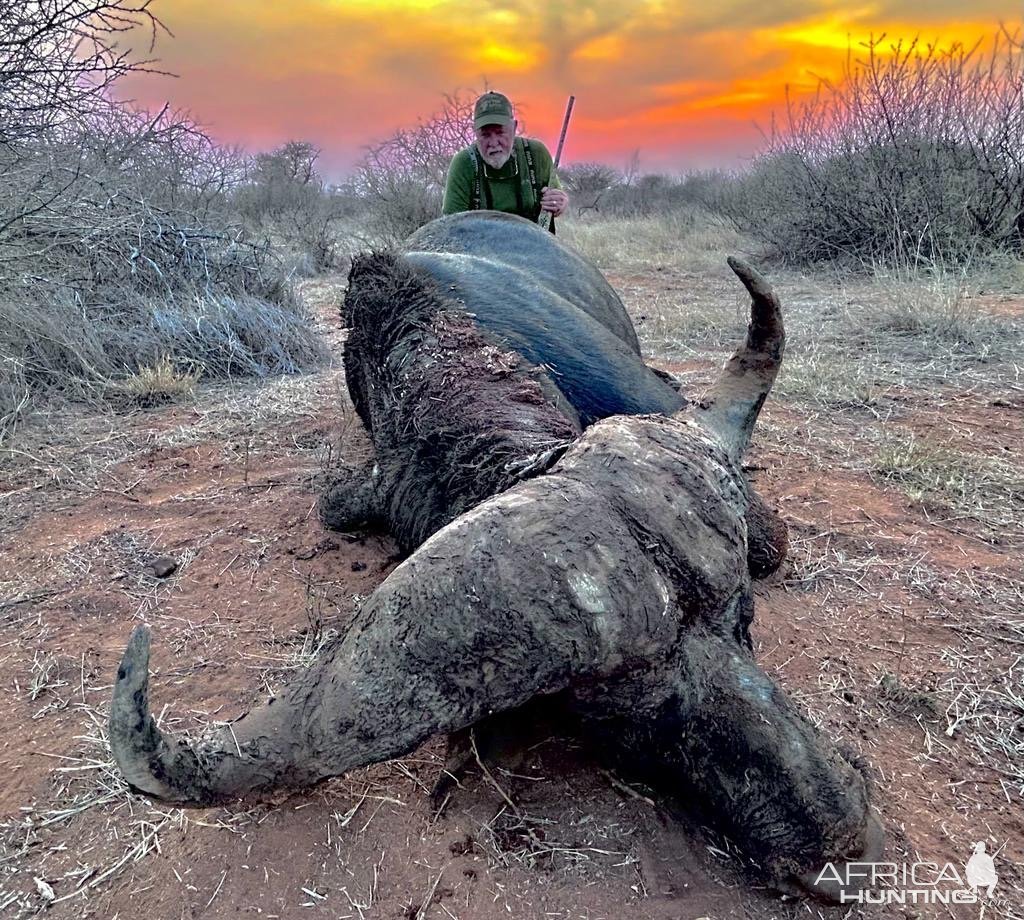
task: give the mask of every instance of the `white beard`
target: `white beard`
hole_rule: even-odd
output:
[[[511,155],[511,151],[492,154],[482,153],[483,161],[489,166],[494,169],[501,169],[507,162]]]

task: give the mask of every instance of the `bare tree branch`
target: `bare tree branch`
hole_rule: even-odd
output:
[[[0,144],[29,141],[57,128],[67,127],[103,107],[110,87],[120,77],[132,71],[154,71],[152,60],[137,60],[130,49],[120,48],[119,41],[127,32],[147,26],[150,32],[150,50],[158,32],[167,30],[150,10],[151,0],[0,0]]]

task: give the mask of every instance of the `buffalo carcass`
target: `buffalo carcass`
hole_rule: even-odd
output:
[[[361,420],[372,435],[377,455],[367,467],[350,469],[326,492],[319,507],[326,525],[341,530],[382,522],[406,552],[480,501],[550,466],[587,425],[615,414],[677,413],[687,402],[661,373],[644,366],[635,330],[619,297],[594,265],[550,236],[526,231],[523,219],[496,212],[470,212],[434,221],[410,236],[400,257],[389,253],[358,259],[352,268],[345,312],[350,331],[344,360],[348,389]],[[749,560],[752,574],[759,578],[777,569],[787,549],[785,525],[751,489],[748,499]],[[415,378],[403,372],[411,351],[425,349],[416,327],[432,323],[436,337],[430,371]],[[458,309],[438,318],[438,292]]]
[[[353,327],[345,363],[355,402],[373,437],[378,459],[371,486],[352,485],[349,508],[386,518],[412,553],[366,600],[347,630],[275,699],[192,746],[161,735],[148,711],[149,633],[142,627],[133,634],[115,680],[109,731],[113,754],[132,787],[167,801],[205,806],[281,786],[302,786],[411,751],[433,734],[455,732],[542,695],[559,695],[589,727],[714,810],[732,837],[782,884],[833,899],[839,890],[817,876],[826,863],[871,860],[880,850],[881,833],[860,774],[797,710],[751,659],[746,635],[753,608],[748,542],[751,492],[739,464],[781,361],[784,334],[777,300],[763,279],[738,260],[730,264],[753,298],[747,339],[702,401],[689,404],[643,366],[620,304],[593,268],[526,221],[477,213],[437,221],[412,238],[401,253],[371,255],[354,263],[345,304]],[[474,235],[491,240],[490,255],[474,255]]]

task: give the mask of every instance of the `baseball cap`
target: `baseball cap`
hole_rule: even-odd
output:
[[[479,97],[476,102],[474,110],[474,128],[478,129],[489,124],[497,124],[511,126],[514,122],[512,105],[508,98],[501,93],[493,92],[488,92]]]

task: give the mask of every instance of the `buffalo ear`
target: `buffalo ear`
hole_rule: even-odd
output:
[[[747,553],[749,572],[754,579],[763,579],[777,571],[786,557],[789,547],[788,528],[781,516],[751,487],[748,491],[748,505],[746,516],[748,548]]]

